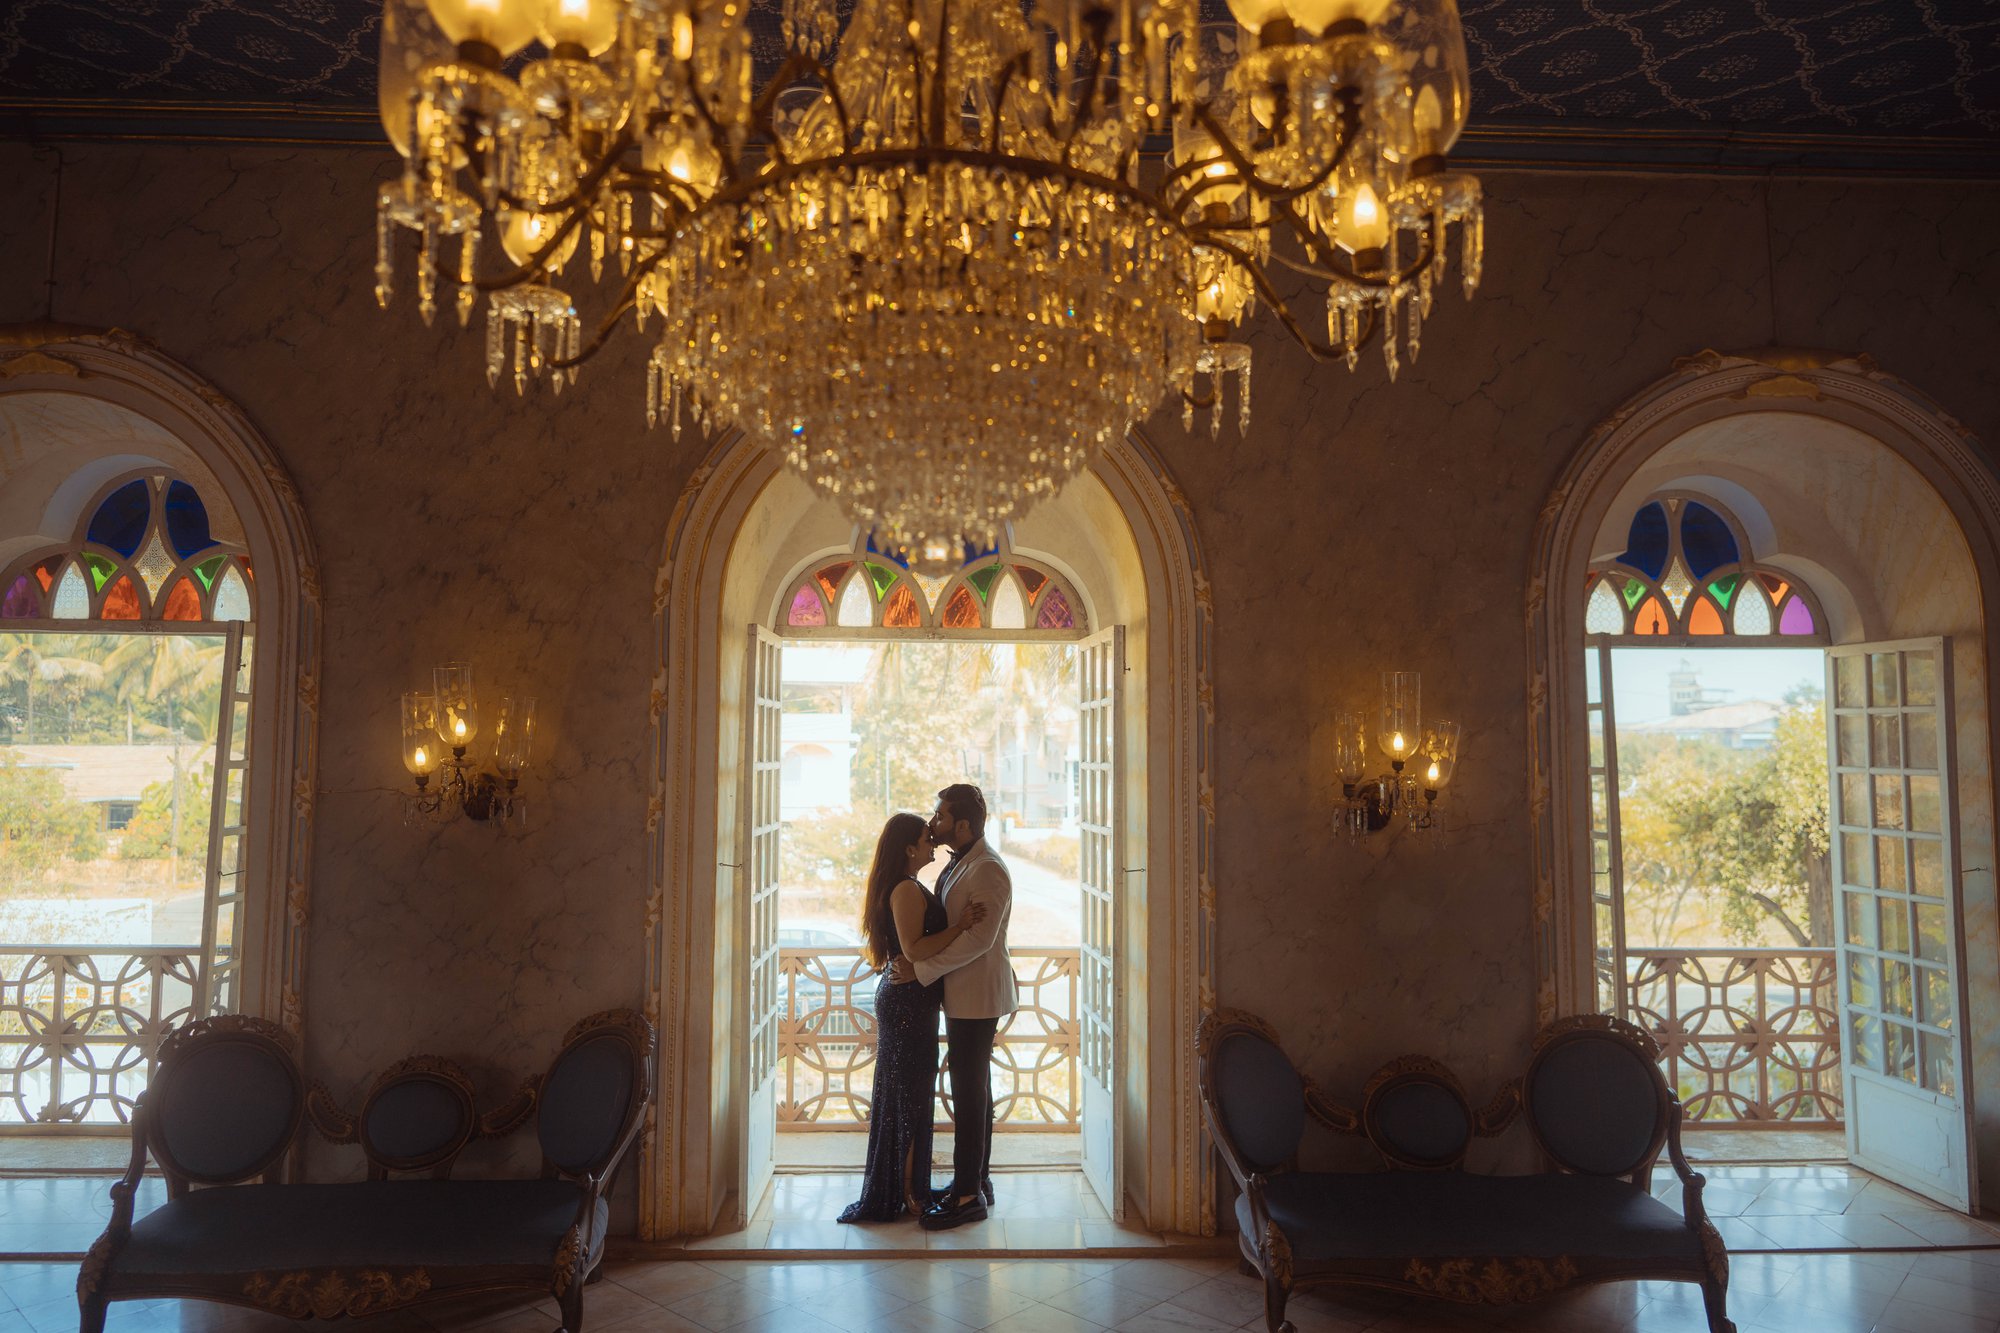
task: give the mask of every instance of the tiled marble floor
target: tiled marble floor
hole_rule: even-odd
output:
[[[1703,1202],[1732,1252],[1911,1249],[1929,1246],[2000,1246],[2000,1227],[1939,1206],[1855,1168],[1844,1165],[1793,1166],[1743,1165],[1699,1167],[1707,1181]],[[1669,1168],[1656,1168],[1652,1181],[1655,1195],[1678,1210],[1682,1186]]]
[[[1225,1259],[853,1259],[806,1262],[719,1260],[692,1254],[677,1259],[613,1264],[585,1296],[585,1333],[962,1333],[970,1327],[996,1333],[1224,1333],[1263,1330],[1261,1289]],[[1743,1333],[1995,1333],[2000,1327],[2000,1253],[1743,1256],[1734,1265],[1729,1311]],[[1577,1291],[1526,1307],[1462,1307],[1353,1294],[1300,1296],[1287,1310],[1299,1333],[1413,1333],[1498,1329],[1569,1333],[1702,1333],[1706,1326],[1696,1288],[1667,1283],[1625,1283]],[[75,1264],[0,1264],[0,1333],[69,1333],[76,1325]],[[482,1299],[370,1319],[364,1327],[389,1333],[553,1333],[555,1310],[546,1301]],[[114,1304],[110,1333],[297,1333],[301,1325],[275,1317],[197,1302]]]

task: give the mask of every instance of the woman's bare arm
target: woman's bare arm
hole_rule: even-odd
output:
[[[914,961],[928,958],[958,938],[965,929],[983,919],[986,911],[984,903],[970,904],[960,922],[934,935],[924,936],[925,894],[915,881],[905,880],[892,891],[891,907],[901,953]]]

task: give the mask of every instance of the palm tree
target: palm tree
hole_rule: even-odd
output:
[[[66,634],[22,633],[0,635],[0,678],[23,682],[27,688],[23,742],[32,742],[34,730],[36,686],[52,687],[71,709],[80,693],[103,682],[106,667],[84,655],[87,647],[80,636]]]
[[[168,725],[146,729],[167,734],[172,745],[170,879],[177,884],[185,778],[184,741],[212,744],[219,729],[221,677],[225,653],[224,641],[213,636],[158,633],[123,636],[107,658],[104,667],[117,682],[117,697],[129,707],[134,697],[168,703]],[[185,711],[182,705],[191,695],[205,702],[215,695],[214,705]]]

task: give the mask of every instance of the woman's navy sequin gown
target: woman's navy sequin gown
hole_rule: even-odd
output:
[[[839,1214],[839,1222],[892,1221],[904,1214],[910,1194],[919,1190],[918,1206],[928,1203],[932,1154],[935,1083],[939,1063],[938,1020],[942,1002],[942,984],[891,983],[885,972],[878,984],[875,1002],[877,1048],[866,1164],[861,1198]],[[936,896],[925,890],[923,929],[927,937],[948,927],[947,911]],[[906,1163],[915,1162],[915,1182],[906,1179]]]

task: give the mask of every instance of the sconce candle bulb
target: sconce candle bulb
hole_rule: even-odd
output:
[[[1425,728],[1421,714],[1420,673],[1391,671],[1381,674],[1381,701],[1375,736],[1377,745],[1388,756],[1391,771],[1371,779],[1365,776],[1369,753],[1362,716],[1343,711],[1335,723],[1335,759],[1342,786],[1341,818],[1338,823],[1351,837],[1388,827],[1399,808],[1415,830],[1435,826],[1437,796],[1450,780],[1457,760],[1459,728],[1456,722],[1438,720]]]
[[[479,731],[479,713],[470,665],[452,662],[434,669],[432,692],[408,692],[401,697],[401,753],[404,766],[415,779],[414,792],[406,795],[406,822],[419,816],[461,813],[474,820],[507,819],[518,813],[525,817],[525,804],[516,796],[520,774],[527,766],[534,733],[534,699],[523,697],[502,697],[491,730],[494,773],[479,771],[478,761],[467,756]],[[429,777],[441,769],[441,782],[433,789]]]

